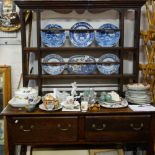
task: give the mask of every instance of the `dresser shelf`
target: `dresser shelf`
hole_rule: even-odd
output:
[[[23,85],[27,87],[29,80],[33,79],[37,81],[39,92],[40,95],[44,94],[43,89],[44,82],[48,81],[50,85],[55,83],[60,82],[60,84],[70,84],[78,79],[78,83],[84,83],[85,80],[89,79],[90,83],[95,83],[94,79],[101,79],[97,81],[102,84],[108,80],[115,81],[118,86],[118,92],[121,96],[123,93],[123,88],[126,83],[134,82],[138,82],[139,66],[139,50],[140,28],[140,19],[141,7],[145,2],[145,0],[107,0],[77,1],[78,0],[71,1],[65,0],[59,1],[51,0],[45,1],[42,4],[40,0],[14,0],[20,9],[21,14],[22,36],[22,43],[23,81]],[[75,23],[84,20],[85,18],[83,15],[86,11],[92,14],[92,18],[87,21],[89,22],[94,21],[98,18],[98,14],[113,10],[116,12],[117,16],[118,25],[118,29],[112,29],[112,31],[120,31],[120,38],[118,43],[116,46],[108,47],[101,47],[96,43],[95,38],[91,46],[87,47],[76,47],[70,43],[71,44],[66,43],[71,40],[69,40],[68,32],[75,31],[70,28],[66,27],[55,30],[55,29],[48,30],[44,28],[43,24],[44,15],[44,11],[49,11],[49,16],[55,12],[60,14],[61,19],[64,19],[74,10],[78,17],[79,17]],[[93,64],[97,64],[100,57],[107,53],[111,53],[117,55],[119,59],[119,69],[118,73],[109,75],[105,75],[100,73],[96,69],[96,74],[88,75],[72,75],[64,73],[54,76],[45,74],[42,67],[44,57],[50,54],[56,54],[68,60],[71,56],[78,55],[89,55],[95,58],[96,62]],[[58,47],[47,47],[43,45],[41,36],[41,32],[52,31],[50,32],[59,31],[65,31],[67,35],[65,45]],[[28,36],[25,24],[24,17],[25,10],[31,10],[36,17],[36,25],[34,25],[36,29],[35,37],[36,39],[36,44],[32,46],[27,41]],[[132,13],[133,26],[132,31],[127,33],[133,33],[133,41],[132,45],[125,44],[128,36],[125,35],[125,31],[127,31],[126,25],[126,21],[130,19],[125,15],[129,12],[133,12]],[[32,52],[35,56],[35,59],[37,66],[36,70],[37,74],[35,75],[29,73],[31,69],[29,66],[29,56]],[[125,68],[124,61],[132,61],[132,73],[128,74],[124,72]],[[95,33],[101,29],[94,26],[92,29],[80,30],[75,30],[78,31],[86,31]],[[65,60],[59,65],[73,64]],[[59,64],[50,62],[46,65],[57,65]],[[62,24],[58,17],[57,21],[60,25]],[[105,19],[100,17],[99,19],[103,20],[103,23],[105,23]],[[49,18],[51,21],[55,19],[54,17]],[[110,62],[102,64],[109,65],[110,66]],[[47,22],[48,25],[53,22]],[[104,30],[110,33],[108,29]],[[117,63],[111,63],[112,64],[118,64]],[[81,63],[77,63],[78,66]],[[67,79],[65,80],[60,80],[61,79]]]

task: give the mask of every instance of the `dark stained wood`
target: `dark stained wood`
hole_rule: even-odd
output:
[[[72,116],[76,115],[81,116],[89,116],[106,115],[113,115],[111,116],[118,115],[126,115],[130,116],[135,115],[139,115],[143,114],[147,115],[154,114],[154,112],[134,112],[129,108],[128,107],[124,108],[115,108],[117,109],[109,108],[100,108],[102,109],[98,112],[89,112],[91,111],[83,112],[64,112],[60,110],[56,111],[49,112],[41,110],[37,107],[34,112],[30,113],[31,112],[26,112],[25,108],[13,108],[12,106],[8,105],[7,106],[2,112],[1,115],[10,116],[33,116],[31,117],[37,116],[51,116],[49,117],[58,116]]]
[[[42,4],[42,0],[15,0],[15,2],[18,6],[22,12],[29,9],[36,13],[37,47],[26,47],[26,34],[25,28],[26,28],[24,23],[23,16],[21,16],[22,26],[22,49],[23,71],[23,82],[25,87],[30,79],[36,79],[38,86],[40,96],[42,93],[42,87],[43,83],[46,79],[50,79],[58,82],[61,77],[71,79],[75,78],[75,81],[79,77],[80,79],[87,78],[94,79],[103,78],[104,80],[109,78],[113,80],[113,79],[117,80],[119,94],[122,95],[123,93],[123,89],[124,81],[131,81],[138,82],[139,47],[140,15],[141,6],[145,3],[145,0],[129,0],[131,1],[125,0],[90,0],[92,1],[80,0],[82,1],[74,0],[69,1],[67,0],[45,0]],[[102,11],[113,10],[111,9],[115,9],[119,16],[119,27],[116,31],[120,31],[121,36],[118,47],[98,47],[94,40],[94,47],[79,48],[71,46],[72,47],[61,47],[55,48],[43,47],[41,43],[41,37],[40,35],[41,31],[47,31],[41,27],[41,15],[43,10],[52,10],[67,14],[67,11],[69,14],[71,10],[75,10],[77,13],[82,14],[84,10],[90,10],[91,13],[96,12],[95,14]],[[98,58],[106,53],[113,53],[119,56],[120,60],[120,66],[118,75],[113,75],[109,76],[105,75],[99,75],[98,71],[96,72],[96,76],[94,75],[83,76],[79,75],[60,75],[58,76],[42,75],[42,58],[51,53],[58,54],[64,58],[68,58],[74,55],[80,55],[78,54],[86,55],[90,55],[96,58]],[[124,34],[124,27],[125,15],[129,8],[133,10],[135,15],[134,22],[135,23],[134,28],[134,47],[125,47],[124,44],[125,37]],[[27,65],[28,61],[25,54],[30,52],[33,52],[36,56],[38,64],[38,75],[32,76],[34,75],[29,75]],[[125,54],[133,54],[133,75],[126,76],[123,72],[123,63]],[[88,31],[100,31],[100,29],[94,28]],[[60,29],[60,31],[71,31],[71,29]],[[62,79],[61,83],[63,84],[66,82]],[[67,80],[70,84],[72,81]],[[82,81],[78,81],[79,83],[84,82]],[[81,31],[86,31],[84,30],[78,30]],[[109,31],[108,29],[104,31]],[[53,31],[55,30],[50,30]]]
[[[122,47],[87,47],[83,48],[75,47],[77,48],[73,47],[61,47],[57,48],[57,47],[52,48],[51,46],[51,48],[47,47],[43,47],[39,49],[43,52],[48,52],[53,51],[55,52],[60,51],[71,52],[75,51],[76,53],[76,51],[81,52],[79,53],[86,51],[84,52],[98,51],[96,52],[105,51],[112,51],[110,52],[114,51],[118,52],[121,48]],[[133,47],[124,47],[124,49],[123,49],[125,53],[128,52],[132,52],[137,51],[137,49]],[[33,47],[29,48],[24,48],[24,51],[27,52],[37,52],[37,48]]]
[[[110,80],[114,81],[118,85],[119,93],[122,94],[123,90],[123,85],[132,81],[138,81],[139,48],[139,39],[141,6],[145,4],[145,0],[89,0],[91,1],[83,0],[38,0],[15,0],[15,2],[21,11],[22,31],[21,29],[22,41],[23,80],[24,86],[27,86],[28,81],[32,79],[37,81],[40,95],[43,93],[42,88],[47,80],[51,82],[50,84],[60,84],[69,83],[76,81],[83,83],[85,82],[103,84],[103,81]],[[72,147],[77,148],[115,148],[129,144],[138,146],[142,144],[146,146],[148,152],[147,155],[154,155],[153,145],[155,141],[155,137],[154,133],[155,127],[155,112],[133,112],[130,108],[110,109],[103,108],[98,112],[93,112],[89,111],[85,112],[64,112],[60,110],[51,112],[43,111],[37,107],[34,112],[28,112],[23,108],[14,108],[9,105],[3,110],[2,115],[6,116],[7,122],[10,154],[14,155],[15,145],[19,144],[24,146],[28,145],[35,146],[49,146],[57,148],[67,147],[68,148]],[[65,14],[72,12],[74,10],[79,16],[86,10],[97,15],[97,13],[103,12],[114,9],[119,15],[119,30],[121,35],[118,47],[98,47],[95,43],[93,47],[79,48],[74,46],[69,47],[51,48],[42,46],[40,32],[45,31],[41,26],[41,19],[42,11],[47,10],[51,10]],[[120,59],[120,67],[119,74],[105,75],[100,74],[98,71],[94,74],[90,75],[79,75],[65,74],[53,76],[52,75],[42,74],[42,58],[51,53],[58,54],[65,58],[69,58],[70,56],[79,54],[86,55],[90,55],[98,59],[102,55],[110,52],[118,55]],[[24,11],[31,9],[36,15],[37,44],[36,47],[28,47],[26,41],[26,28],[23,15]],[[124,42],[125,38],[124,33],[125,15],[128,10],[132,10],[135,14],[134,23],[134,43],[133,47],[125,47]],[[38,63],[38,74],[29,74],[26,67],[27,61],[26,55],[32,52],[36,55],[36,59]],[[134,73],[132,74],[123,74],[123,67],[124,56],[133,55]],[[97,31],[100,30],[95,28],[89,31]],[[62,29],[62,31],[70,31],[70,29]]]
[[[15,0],[15,2],[20,8],[25,9],[59,9],[79,9],[87,9],[104,8],[136,8],[141,6],[144,5],[145,1],[145,0],[110,0],[93,0],[89,1],[85,0],[81,1],[75,0],[70,1],[66,0],[45,0],[43,4],[42,1],[43,0]]]
[[[148,151],[148,155],[154,155],[153,145],[154,147],[155,112],[134,112],[128,108],[113,109],[109,109],[103,108],[98,112],[64,112],[60,110],[51,112],[42,111],[37,107],[34,112],[28,112],[23,108],[14,108],[9,105],[3,110],[2,115],[6,116],[7,122],[9,147],[10,155],[14,154],[15,145],[30,145],[34,147],[37,146],[43,147],[47,146],[51,146],[53,148],[62,148],[67,146],[68,149],[73,147],[74,149],[81,148],[116,148],[122,146],[122,147],[126,144],[140,145],[143,144],[149,147],[146,147]]]
[[[136,10],[135,13],[135,18],[134,33],[134,47],[138,49],[136,50],[139,51],[139,45],[140,35],[137,34],[140,34],[140,29],[139,24],[140,26],[140,20],[137,20],[141,18],[140,17],[141,10]],[[134,53],[134,55],[133,60],[134,58],[133,64],[134,66],[133,70],[134,74],[137,74],[137,78],[138,80],[138,76],[137,72],[138,74],[139,68],[139,52],[138,52]],[[137,82],[136,80],[135,82]]]
[[[150,115],[141,116],[137,116],[131,115],[133,116],[112,116],[114,117],[108,116],[86,116],[86,140],[91,141],[110,141],[108,140],[115,142],[113,141],[118,141],[117,139],[119,139],[119,141],[126,141],[128,142],[133,141],[133,138],[136,141],[145,141],[150,136],[148,135],[149,127]],[[115,131],[115,134],[112,133]],[[121,131],[121,135],[120,133]]]

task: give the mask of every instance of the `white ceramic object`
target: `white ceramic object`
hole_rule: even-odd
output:
[[[86,101],[82,101],[81,104],[81,110],[82,112],[86,112],[88,109],[88,102]]]
[[[115,105],[114,103],[111,104],[110,102],[109,105],[106,101],[106,103],[104,102],[101,104],[100,105],[105,108],[124,108],[128,106],[128,103],[126,99],[123,99],[122,101],[118,103],[116,101]]]
[[[56,110],[55,108],[51,108],[49,109],[45,108],[44,104],[40,104],[39,107],[41,110],[48,111],[54,111],[59,110],[63,107],[60,105]]]
[[[29,103],[28,100],[29,99],[21,99],[14,97],[8,102],[12,107],[20,108],[24,107],[29,104],[33,104],[35,105],[40,102],[41,98],[39,95],[36,100],[32,103]]]
[[[29,99],[27,98],[31,96],[31,98],[34,97],[34,98],[38,96],[38,90],[31,87],[23,87],[21,88],[16,91],[15,92],[15,96],[16,98]]]
[[[145,85],[144,85],[141,83],[134,83],[132,84],[128,84],[127,87],[129,90],[147,90],[151,87],[150,86],[149,84]]]
[[[64,108],[72,110],[73,109],[78,109],[76,108],[80,105],[78,101],[74,101],[71,103],[69,103],[66,101],[62,102],[61,104]]]

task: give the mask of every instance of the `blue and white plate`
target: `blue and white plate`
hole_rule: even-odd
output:
[[[118,27],[112,24],[108,23],[106,24],[104,24],[98,28],[102,30],[98,30],[95,35],[95,38],[98,45],[104,47],[109,47],[116,46],[119,41],[120,37],[120,32],[116,29],[118,29]]]
[[[51,75],[57,75],[61,74],[64,70],[65,66],[64,64],[58,65],[60,64],[54,64],[50,63],[52,64],[42,64],[42,67],[45,72]],[[64,62],[63,58],[61,56],[54,54],[49,54],[51,55],[47,55],[43,60],[43,63],[56,62],[61,62],[59,63]]]
[[[92,57],[87,55],[76,55],[71,57],[70,57],[68,62],[71,63],[76,63],[74,64],[70,64],[68,65],[68,69],[71,74],[85,74],[83,75],[87,74],[91,74],[94,73],[96,69],[95,58]],[[85,63],[85,62],[89,64],[75,64],[77,63],[81,63],[79,62],[84,63]]]
[[[62,29],[62,27],[60,25],[56,24],[48,24],[44,29],[48,30],[50,31],[45,31],[43,32],[42,30],[41,35],[42,42],[45,46],[52,47],[59,47],[64,45],[66,38],[65,31],[61,30],[55,30],[58,29]]]
[[[88,30],[89,29],[93,29],[93,27],[89,24],[85,22],[79,22],[77,23],[72,26],[70,32],[69,30],[69,35],[71,43],[75,46],[78,47],[86,47],[90,45],[93,41],[95,36],[93,30],[91,31],[83,31],[85,30],[79,31],[80,29],[84,29]]]
[[[100,63],[104,63],[102,64],[98,64],[97,67],[100,73],[110,75],[108,74],[118,73],[120,64],[116,64],[112,63],[110,65],[110,62],[119,62],[120,61],[117,55],[109,53],[105,54],[100,57],[98,61]],[[109,62],[109,64],[107,63],[107,64],[103,62],[105,62]]]

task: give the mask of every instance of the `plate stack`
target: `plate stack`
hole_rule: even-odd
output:
[[[147,104],[151,103],[151,96],[150,92],[149,88],[150,90],[150,85],[145,85],[138,83],[136,84],[128,84],[127,86],[127,90],[125,94],[125,96],[128,102],[135,104]]]

